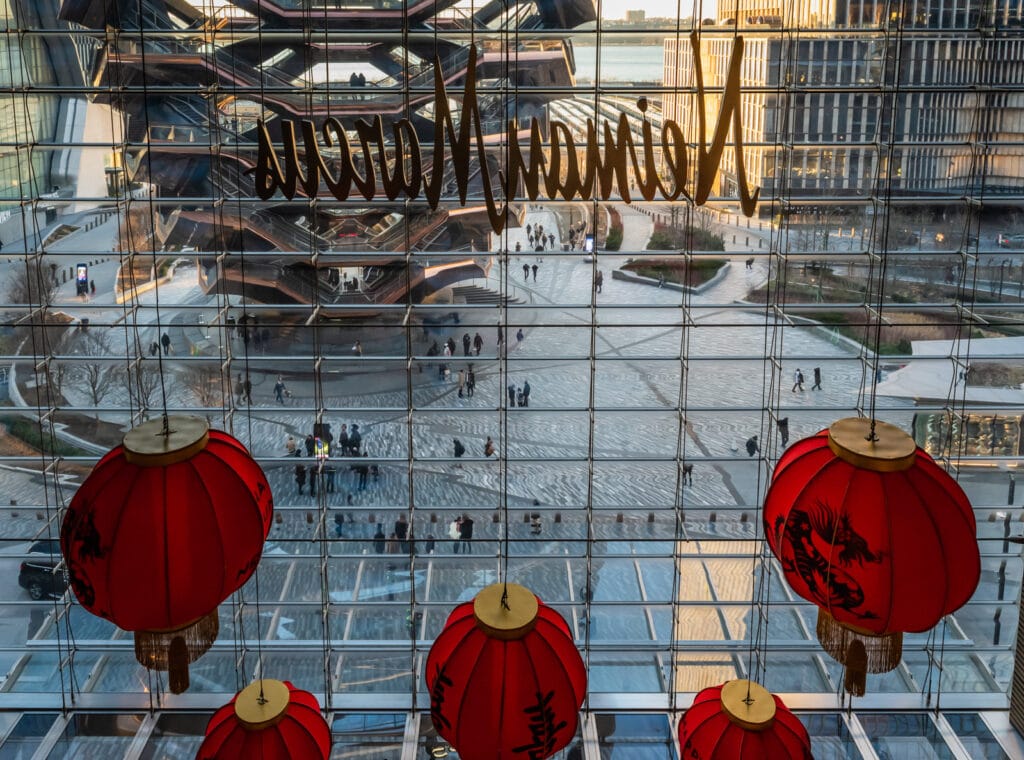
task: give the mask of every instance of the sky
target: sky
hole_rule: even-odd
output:
[[[615,19],[624,18],[627,10],[644,10],[649,17],[674,17],[678,14],[683,17],[703,17],[715,16],[716,0],[671,0],[601,0],[601,13],[604,18]]]

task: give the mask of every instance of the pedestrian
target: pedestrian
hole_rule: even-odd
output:
[[[360,72],[358,76],[358,87],[366,87],[366,79],[365,74]]]
[[[801,371],[798,367],[794,373],[794,383],[791,392],[795,392],[799,389],[800,393],[804,391],[803,385],[804,381],[804,377]]]
[[[517,241],[515,245],[515,249],[516,253],[521,252],[521,243]]]
[[[755,258],[751,257],[747,259],[746,258],[745,265],[747,270],[752,270],[753,268],[754,259]]]
[[[463,399],[464,395],[464,388],[466,379],[465,370],[460,369],[457,374],[458,397]]]
[[[758,443],[758,436],[754,435],[746,441],[745,445],[749,456],[752,457],[760,451]]]
[[[462,340],[464,352],[464,356],[466,357],[470,356],[471,344],[471,338],[468,333],[463,333]]]
[[[354,343],[351,349],[352,354],[359,357],[363,356],[363,351],[361,341],[357,339]]]
[[[789,434],[788,421],[788,417],[778,419],[777,424],[777,428],[784,447],[788,445]]]
[[[533,277],[533,281],[536,282],[537,276],[538,266],[537,264],[533,264],[531,268],[532,270]]]
[[[357,467],[358,479],[358,491],[365,491],[367,486],[369,471],[369,467],[367,463],[362,463]],[[368,457],[368,452],[363,452],[363,458]]]
[[[243,383],[245,396],[247,404],[251,406],[253,402],[251,394],[252,389],[252,385],[250,380],[247,376]]]
[[[527,407],[529,406],[530,385],[528,381],[525,381],[522,389],[523,401],[522,406]]]
[[[552,233],[548,235],[550,243],[552,249],[554,249],[555,242],[555,238],[553,233]]]
[[[157,341],[152,341],[150,345],[149,350],[150,356],[156,356],[160,351],[159,345]]]
[[[503,327],[499,324],[497,327],[497,346],[500,348],[504,341],[504,336]]]
[[[514,383],[508,385],[507,392],[508,392],[509,406],[513,408],[516,404],[516,388]]]
[[[160,342],[163,348],[164,355],[170,354],[171,340],[167,332],[164,332],[160,338]]]
[[[460,515],[449,524],[449,536],[453,541],[452,549],[454,554],[460,554],[461,523],[462,519]]]
[[[96,288],[94,280],[90,280],[90,295],[94,296],[96,293]]]
[[[466,393],[468,397],[473,398],[475,391],[475,374],[473,370],[472,364],[470,364],[467,370],[466,379]]]
[[[349,435],[349,445],[352,456],[360,456],[361,438],[358,424],[352,424]]]
[[[323,469],[325,480],[325,490],[327,493],[331,493],[335,492],[336,478],[336,469],[334,465],[326,462]]]
[[[350,76],[349,83],[351,87],[358,87],[358,77],[357,72],[353,71]]]
[[[394,531],[396,538],[400,541],[405,541],[408,534],[409,525],[406,517],[404,514],[400,514],[397,519],[394,525]]]
[[[597,270],[595,277],[595,286],[597,293],[601,293],[603,285],[603,274],[601,270]]]
[[[237,399],[237,403],[240,404],[242,403],[244,396],[244,385],[241,373],[239,373],[234,388]]]
[[[432,344],[428,350],[426,354],[428,357],[432,357],[440,355],[441,351],[436,340],[434,340]]]
[[[294,473],[295,480],[297,484],[299,495],[303,495],[303,491],[307,478],[307,471],[305,465],[300,463],[295,466]]]
[[[460,458],[464,455],[465,451],[465,447],[459,439],[455,438],[453,441],[454,454],[455,458]]]
[[[289,433],[286,440],[286,446],[287,456],[292,456],[296,455],[296,451],[297,447],[294,437]]]
[[[339,511],[334,516],[335,530],[335,534],[337,538],[341,538],[343,534],[344,518],[343,513]]]
[[[376,531],[373,537],[373,544],[374,552],[378,554],[382,554],[385,552],[386,544],[386,537],[383,531],[381,522],[376,524]]]
[[[319,464],[313,464],[308,468],[310,492],[310,496],[316,496],[317,490],[317,485],[320,475]]]
[[[812,386],[812,390],[822,390],[821,381],[821,372],[820,367],[815,367],[813,370],[814,383]]]
[[[285,385],[282,376],[278,376],[277,381],[274,387],[275,398],[279,403],[284,404],[284,397]]]
[[[315,440],[312,434],[308,434],[304,441],[304,445],[306,452],[306,457],[312,457],[314,453],[315,444]]]
[[[456,345],[455,341],[453,337],[449,336],[447,343],[447,346],[449,351],[448,355],[452,356],[456,356]]]
[[[473,528],[474,522],[468,514],[463,516],[459,527],[460,533],[460,542],[462,545],[464,555],[472,553],[471,541],[473,537]]]
[[[484,456],[489,457],[495,454],[495,449],[494,444],[490,436],[488,436],[485,443],[484,450]]]
[[[660,273],[659,276],[658,287],[661,288],[664,286],[665,282],[665,277],[664,273]]]
[[[517,401],[516,405],[520,407],[525,406],[525,403],[522,388],[517,388]]]
[[[475,349],[475,355],[479,356],[483,346],[483,340],[479,332],[476,332],[473,340],[473,344]]]
[[[530,265],[525,263],[524,263],[522,268],[524,272],[524,280],[528,281],[530,274]]]
[[[428,534],[424,547],[425,552],[429,555],[435,553],[435,547],[436,543],[433,534]]]
[[[340,450],[342,456],[348,456],[350,453],[350,445],[347,424],[342,424],[340,430],[338,437],[339,450]]]
[[[521,343],[524,339],[525,335],[522,328],[517,329],[516,337],[517,343]]]
[[[532,227],[530,223],[529,222],[526,226],[526,230],[529,236],[532,234]]]

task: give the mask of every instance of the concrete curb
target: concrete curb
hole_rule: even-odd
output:
[[[691,287],[676,283],[667,281],[660,287],[667,289],[694,294],[700,294],[720,283],[728,274],[731,268],[731,262],[727,261],[710,280],[697,287]],[[614,269],[612,273],[612,279],[649,285],[659,287],[659,281],[653,278],[633,274],[622,269]]]
[[[844,343],[851,348],[855,350],[858,356],[863,350],[869,357],[872,352],[868,347],[848,337],[843,335],[824,324],[809,318],[793,315],[788,315],[790,320],[803,326],[814,328],[831,341]],[[752,305],[756,306],[763,305],[756,302],[752,302],[741,299],[735,299],[734,303],[746,305]]]

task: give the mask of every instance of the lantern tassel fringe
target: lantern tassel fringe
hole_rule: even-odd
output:
[[[198,659],[212,646],[219,632],[219,617],[216,609],[210,613],[181,628],[171,630],[153,631],[138,631],[134,632],[135,644],[135,655],[138,662],[149,670],[169,671],[169,685],[173,693],[183,693],[189,686],[188,665]]]
[[[819,608],[816,630],[818,640],[822,647],[834,659],[848,668],[845,686],[848,693],[863,697],[867,673],[877,674],[893,670],[901,662],[903,634],[899,632],[878,635],[853,629],[837,621],[825,610]]]

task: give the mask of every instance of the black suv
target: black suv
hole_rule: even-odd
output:
[[[28,551],[28,555],[38,555],[21,563],[18,581],[20,586],[28,591],[30,597],[34,600],[40,600],[46,597],[61,597],[67,588],[65,572],[57,567],[60,560],[60,542],[54,538],[33,542]]]

